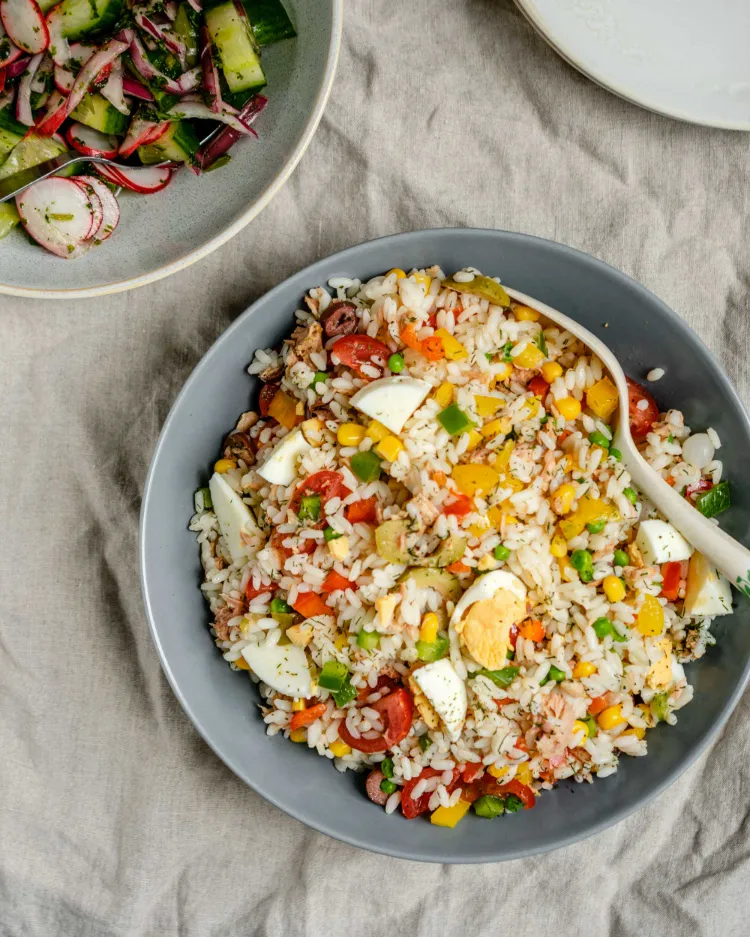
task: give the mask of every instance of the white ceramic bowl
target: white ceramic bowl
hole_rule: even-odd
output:
[[[744,0],[641,0],[515,0],[520,9],[538,31],[560,55],[589,78],[622,97],[650,110],[681,120],[728,129],[750,130],[750,2]]]
[[[343,0],[284,0],[299,37],[264,48],[263,61],[268,78],[268,105],[254,125],[261,139],[242,140],[233,148],[231,164],[198,178],[185,170],[178,172],[164,191],[147,197],[125,192],[120,198],[122,214],[118,229],[109,241],[74,261],[63,260],[30,243],[21,231],[15,231],[0,242],[0,292],[42,298],[64,298],[99,295],[137,287],[172,274],[209,254],[247,225],[270,201],[287,180],[309,144],[321,118],[333,82],[342,28]]]

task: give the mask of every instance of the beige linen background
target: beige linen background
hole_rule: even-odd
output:
[[[430,226],[489,226],[529,232],[586,250],[637,278],[675,308],[719,358],[747,404],[750,400],[747,311],[750,288],[749,137],[684,125],[641,111],[599,89],[566,66],[537,38],[509,0],[349,0],[337,82],[319,132],[289,184],[253,224],[210,258],[164,282],[131,293],[95,300],[47,303],[0,297],[2,434],[0,492],[5,530],[0,597],[0,932],[3,937],[226,937],[230,935],[398,937],[582,934],[592,937],[738,937],[750,932],[749,709],[747,695],[707,755],[651,806],[599,836],[556,853],[508,864],[473,867],[428,866],[371,855],[312,832],[263,801],[234,777],[197,736],[166,684],[148,634],[138,583],[136,543],[140,494],[156,435],[174,397],[197,360],[239,312],[270,287],[316,258],[374,236]]]

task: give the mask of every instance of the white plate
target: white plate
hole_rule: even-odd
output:
[[[515,0],[521,10],[556,51],[572,65],[605,88],[643,107],[678,119],[728,129],[750,130],[750,0],[576,0]]]

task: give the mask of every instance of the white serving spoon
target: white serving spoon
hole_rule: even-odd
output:
[[[628,391],[624,373],[612,351],[583,326],[556,310],[531,297],[505,286],[506,291],[513,300],[537,310],[546,318],[570,332],[587,346],[602,362],[609,372],[617,388],[619,396],[618,418],[614,439],[616,446],[622,453],[622,461],[634,483],[693,547],[724,575],[733,586],[750,598],[750,551],[714,524],[691,505],[662,479],[660,475],[649,466],[638,450],[631,435],[628,416]]]

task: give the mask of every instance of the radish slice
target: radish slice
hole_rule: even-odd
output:
[[[63,66],[69,62],[71,57],[70,47],[67,39],[63,34],[64,18],[64,14],[62,10],[62,3],[59,3],[48,12],[46,20],[46,25],[48,32],[50,53],[56,65]]]
[[[165,46],[168,50],[178,57],[184,69],[186,62],[186,46],[169,30],[171,25],[157,23],[151,15],[141,12],[135,12],[134,17],[136,23],[142,31],[156,40],[159,45]]]
[[[4,91],[6,79],[6,72],[4,69],[0,69],[0,92]]]
[[[71,181],[75,182],[87,196],[88,203],[92,211],[91,225],[87,234],[85,240],[90,240],[98,236],[98,233],[103,223],[104,213],[102,201],[97,191],[80,177],[71,177]]]
[[[157,167],[135,168],[102,164],[96,164],[95,169],[103,178],[115,184],[142,194],[151,194],[159,191],[167,186],[171,178],[173,170],[169,167]]]
[[[0,20],[0,68],[4,68],[22,56],[22,52],[7,36]]]
[[[67,98],[62,95],[59,91],[55,90],[50,95],[44,115],[40,118],[35,131],[42,136],[53,136],[57,131],[65,120],[67,116]]]
[[[176,0],[167,0],[164,4],[164,9],[165,13],[169,19],[173,22],[176,18],[178,12],[179,6]]]
[[[178,80],[177,84],[180,90],[180,94],[188,93],[196,89],[200,86],[201,76],[201,69],[197,66],[183,73]]]
[[[68,99],[68,115],[79,104],[99,74],[105,67],[113,62],[128,49],[128,45],[124,42],[114,39],[110,39],[93,55],[86,62],[76,78]]]
[[[106,135],[94,129],[79,123],[73,123],[67,130],[67,140],[72,147],[86,156],[101,157],[112,159],[118,154],[118,142],[115,137]]]
[[[135,68],[142,77],[148,80],[158,79],[160,88],[166,93],[179,95],[185,90],[175,81],[164,74],[155,67],[146,56],[144,48],[138,37],[134,33],[130,46],[130,52]],[[124,29],[118,36],[125,32]]]
[[[0,16],[7,34],[15,45],[27,53],[34,55],[45,51],[50,44],[50,36],[44,16],[35,0],[0,0]]]
[[[90,245],[87,236],[92,227],[95,215],[90,198],[81,186],[67,178],[52,177],[40,181],[16,197],[16,205],[24,228],[33,239],[56,255],[68,259],[74,259],[87,251]]]
[[[39,53],[30,60],[21,80],[19,83],[16,101],[16,117],[18,121],[30,127],[34,124],[34,119],[31,106],[31,96],[32,84],[35,74],[41,63],[43,57],[43,53]]]
[[[170,121],[158,122],[151,121],[137,116],[131,123],[126,136],[119,148],[119,154],[123,157],[129,157],[140,146],[154,142],[164,134],[169,126]]]
[[[147,87],[128,75],[123,75],[123,89],[125,94],[138,99],[146,101],[153,101],[153,95]]]
[[[225,123],[241,135],[255,135],[254,131],[233,114],[222,112],[216,113],[201,102],[187,101],[181,101],[172,108],[169,115],[178,118],[216,120]]]
[[[15,59],[11,64],[7,65],[7,70],[8,78],[16,78],[23,74],[32,56],[21,55],[20,57]]]
[[[124,114],[129,115],[130,109],[124,97],[123,80],[123,70],[121,62],[118,60],[112,65],[110,75],[100,93],[119,111]]]
[[[198,13],[202,12],[202,3],[198,0],[188,0],[188,2],[193,9]]]
[[[59,92],[67,95],[72,88],[75,80],[74,74],[65,68],[55,64],[54,69],[54,78],[55,86]]]
[[[98,229],[92,236],[101,241],[108,239],[116,228],[120,217],[120,209],[116,198],[107,185],[100,179],[94,176],[80,176],[73,179],[80,184],[84,183],[92,188],[98,196],[102,206],[103,214],[102,220]]]

